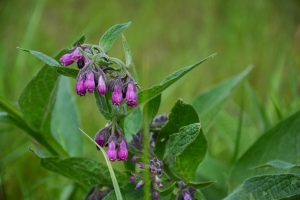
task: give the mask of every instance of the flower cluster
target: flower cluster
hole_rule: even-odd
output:
[[[128,157],[128,153],[127,144],[126,140],[122,133],[121,129],[119,128],[117,124],[116,123],[116,127],[112,127],[115,126],[111,123],[105,127],[98,132],[96,134],[94,139],[97,144],[102,147],[106,146],[108,147],[106,153],[110,161],[114,161],[117,160],[122,161],[126,161]],[[98,147],[96,148],[100,150]]]
[[[151,189],[152,198],[155,200],[157,200],[159,199],[159,195],[157,190],[158,188],[162,188],[164,187],[162,183],[160,182],[162,181],[161,179],[163,172],[162,168],[163,164],[164,163],[157,158],[155,157],[152,159],[150,159],[149,165],[145,165],[144,163],[140,162],[137,163],[138,168],[142,169],[143,170],[148,170],[150,171]],[[133,176],[130,177],[130,182],[137,182],[135,189],[140,189],[144,184],[143,176],[140,175],[140,173],[134,173]],[[134,156],[131,160],[131,162],[136,162],[137,156]]]
[[[100,95],[104,96],[109,90],[112,94],[111,100],[113,105],[120,105],[125,97],[128,106],[132,107],[136,107],[138,105],[138,101],[136,87],[137,89],[137,84],[132,77],[125,67],[119,69],[111,68],[104,66],[99,66],[99,57],[104,59],[110,59],[106,54],[101,54],[98,50],[94,51],[90,46],[85,45],[81,46],[78,42],[77,48],[71,50],[71,53],[64,54],[60,59],[61,63],[65,66],[71,65],[73,62],[77,61],[77,65],[80,70],[77,77],[76,92],[79,96],[85,96],[86,93],[93,93],[96,88]],[[90,56],[95,59],[90,59],[85,57],[81,52],[82,50],[85,54]]]

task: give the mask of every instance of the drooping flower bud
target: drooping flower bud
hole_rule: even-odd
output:
[[[93,92],[95,88],[95,85],[94,74],[92,70],[89,70],[86,75],[86,80],[84,82],[84,86],[86,91],[90,93],[94,93]]]
[[[135,182],[136,180],[134,176],[130,176],[129,182],[130,181],[131,182]]]
[[[136,163],[136,159],[139,157],[135,155],[131,158],[131,161],[134,165]]]
[[[137,184],[135,188],[137,190],[141,188],[144,184],[144,181],[142,180],[140,180]]]
[[[78,60],[82,59],[83,55],[82,54],[79,50],[80,47],[77,47],[72,53],[72,57],[74,61],[77,60]]]
[[[138,103],[137,95],[136,90],[136,85],[134,83],[130,82],[129,82],[127,87],[126,98],[127,105],[131,107],[136,107]]]
[[[155,200],[159,200],[159,198],[160,198],[158,193],[155,189],[152,193],[152,198]]]
[[[186,192],[184,195],[183,200],[192,200],[192,198],[190,194]]]
[[[67,66],[71,65],[74,61],[72,54],[73,53],[66,53],[68,54],[64,54],[60,59],[60,63],[61,61],[62,65]]]
[[[86,92],[84,85],[85,77],[80,75],[78,78],[76,85],[76,92],[79,96],[83,96],[87,93]]]
[[[106,152],[108,157],[110,161],[115,161],[117,159],[117,155],[116,146],[115,142],[113,140],[109,142],[107,151]]]
[[[98,132],[96,134],[94,139],[97,144],[102,147],[105,145],[108,139],[109,135],[108,129],[106,127],[102,129]],[[99,151],[100,149],[96,146]]]
[[[145,168],[145,164],[141,162],[140,161],[137,165],[138,167],[142,169]]]
[[[123,139],[120,143],[118,154],[117,153],[118,160],[121,160],[126,161],[128,157],[128,152],[127,148],[126,143]]]
[[[106,88],[106,84],[104,79],[102,75],[99,76],[98,85],[98,91],[101,96],[104,96],[106,93],[107,89]]]
[[[121,86],[117,85],[114,86],[114,91],[112,93],[112,101],[113,105],[120,105],[122,102],[122,90]]]

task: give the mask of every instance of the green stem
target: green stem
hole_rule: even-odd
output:
[[[175,174],[173,172],[169,167],[168,165],[164,163],[163,168],[164,173],[171,179],[174,181],[181,181],[181,178],[179,177]]]

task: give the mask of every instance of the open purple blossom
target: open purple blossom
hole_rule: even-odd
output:
[[[80,75],[78,78],[76,85],[76,92],[79,96],[83,96],[87,93],[86,92],[84,85],[85,77]]]
[[[86,80],[84,82],[84,86],[86,91],[90,93],[94,93],[93,92],[95,88],[95,85],[94,74],[92,70],[89,70],[86,75]]]
[[[102,96],[104,96],[105,95],[107,90],[106,87],[105,80],[101,74],[99,77],[98,84],[98,86],[97,86],[99,94]]]
[[[122,88],[120,86],[116,85],[114,87],[114,91],[112,93],[112,101],[113,105],[120,105],[122,102]]]
[[[123,139],[120,143],[119,150],[117,154],[118,160],[126,161],[128,157],[128,152],[127,148],[126,143]]]
[[[136,90],[136,86],[133,82],[129,82],[127,87],[126,98],[127,105],[131,107],[136,107],[138,103],[137,95]]]
[[[115,161],[117,158],[116,144],[115,143],[113,140],[111,140],[108,145],[108,149],[107,149],[106,153],[110,161]]]

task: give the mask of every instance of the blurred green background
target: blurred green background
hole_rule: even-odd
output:
[[[295,108],[293,98],[297,94],[299,83],[293,91],[291,84],[292,80],[299,82],[298,74],[300,65],[300,3],[296,0],[264,0],[243,1],[235,0],[219,1],[215,0],[203,1],[198,0],[182,1],[87,1],[29,0],[25,1],[9,0],[0,0],[0,95],[15,103],[22,90],[43,65],[42,61],[15,48],[20,47],[40,51],[53,57],[62,49],[67,47],[83,34],[87,37],[86,43],[98,43],[100,37],[107,29],[115,24],[131,21],[131,25],[124,33],[129,44],[142,88],[147,88],[162,81],[171,72],[194,63],[216,52],[218,55],[203,64],[163,93],[162,106],[159,113],[169,112],[178,97],[188,102],[198,93],[208,87],[240,72],[252,63],[254,68],[248,78],[250,84],[254,89],[269,113],[271,123],[275,123],[281,118],[271,115],[275,108],[269,103],[275,100],[284,117]],[[36,145],[25,133],[14,127],[1,124],[0,133],[0,198],[17,199],[64,199],[72,189],[71,181],[49,172],[40,167],[38,158],[27,149]],[[97,110],[92,94],[83,98],[75,97],[80,115],[82,127],[92,137],[106,122]],[[225,109],[235,117],[239,116],[236,109],[245,91],[240,87],[229,101]],[[215,140],[210,135],[209,140],[211,154],[217,157],[230,150],[225,146],[218,146],[222,138]],[[96,159],[100,157],[94,146],[85,138],[84,156]],[[109,55],[124,59],[122,44],[120,37],[110,51]],[[251,115],[251,108],[245,100],[244,108],[255,121],[255,114]],[[222,132],[217,126],[211,130],[212,135]],[[252,130],[257,131],[258,136],[263,130],[256,124]],[[231,129],[236,130],[237,123],[232,123]],[[69,80],[74,88],[75,79]],[[78,190],[78,196],[83,195]]]

